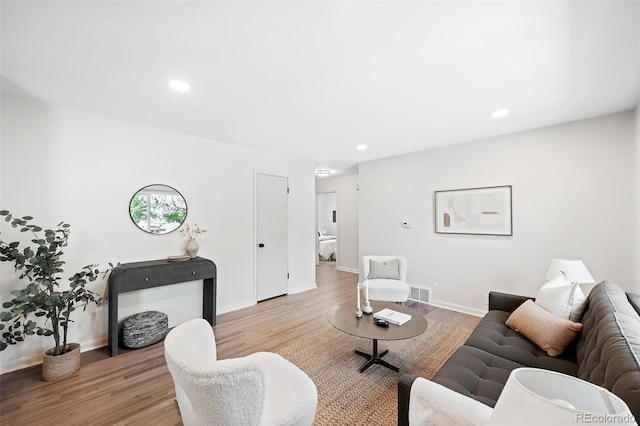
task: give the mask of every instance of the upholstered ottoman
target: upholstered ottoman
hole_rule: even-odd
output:
[[[166,314],[158,311],[146,311],[132,316],[125,320],[122,334],[123,346],[131,348],[139,348],[151,345],[163,339],[168,332],[168,318]]]

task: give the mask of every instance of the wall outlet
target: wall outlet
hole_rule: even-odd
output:
[[[433,290],[435,291],[439,291],[439,285],[438,283],[434,283],[433,286]]]

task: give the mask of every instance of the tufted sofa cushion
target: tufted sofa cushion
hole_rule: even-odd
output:
[[[517,363],[470,346],[463,346],[455,352],[432,379],[432,381],[485,404],[489,406],[494,407],[511,371],[524,365]]]
[[[582,319],[584,327],[576,346],[576,352],[579,367],[577,377],[606,388],[625,401],[636,418],[640,420],[640,315],[629,302],[627,295],[617,284],[605,281],[592,290],[588,299],[589,308],[585,313]]]
[[[495,404],[511,371],[520,367],[537,367],[561,372],[575,376],[578,369],[575,358],[575,348],[571,347],[560,357],[551,357],[536,345],[505,325],[510,312],[494,310],[488,312],[462,347],[457,350],[442,367],[432,380],[462,394],[473,398],[491,407]]]
[[[505,323],[511,312],[493,310],[487,313],[465,343],[468,346],[472,346],[492,354],[515,362],[528,367],[534,367],[552,370],[575,376],[577,372],[575,345],[570,346],[560,357],[550,357],[546,352],[533,342],[524,338],[519,333],[505,325]]]

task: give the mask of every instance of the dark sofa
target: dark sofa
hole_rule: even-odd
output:
[[[478,401],[490,407],[494,407],[511,371],[520,367],[533,367],[556,371],[577,377],[608,389],[626,402],[636,419],[640,418],[640,295],[626,293],[616,284],[605,281],[595,286],[589,294],[586,309],[582,317],[583,330],[572,345],[559,357],[551,357],[534,343],[505,325],[507,317],[529,297],[496,292],[489,293],[489,310],[462,347],[455,351],[435,375],[432,381]],[[398,426],[408,425],[411,386],[416,377],[403,374],[398,385]]]

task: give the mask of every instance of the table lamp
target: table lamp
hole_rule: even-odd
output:
[[[547,370],[534,368],[518,368],[512,371],[489,419],[488,425],[493,426],[533,425],[540,426],[555,426],[583,424],[614,425],[636,425],[634,417],[623,400],[614,394],[603,388],[575,377]]]
[[[549,280],[555,278],[562,273],[570,283],[594,283],[595,281],[582,261],[580,260],[552,259],[545,279]]]

